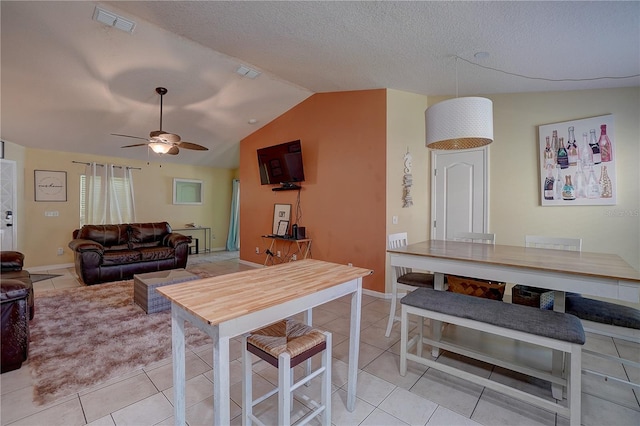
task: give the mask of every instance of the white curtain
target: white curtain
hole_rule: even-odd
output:
[[[131,168],[109,164],[90,163],[86,166],[81,198],[81,205],[85,205],[82,211],[81,224],[107,224],[130,223],[136,221],[132,173]]]

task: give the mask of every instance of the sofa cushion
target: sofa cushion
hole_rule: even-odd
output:
[[[172,232],[170,225],[166,222],[159,222],[157,223],[138,223],[130,224],[130,248],[134,249],[143,248],[156,245],[160,245],[162,242],[164,237]]]
[[[116,250],[128,248],[128,225],[125,224],[121,225],[84,225],[78,234],[78,239],[85,239],[94,241],[99,243],[105,247],[114,250]]]
[[[103,266],[114,265],[119,265],[138,262],[141,260],[141,255],[139,251],[135,250],[105,250],[103,257]]]
[[[155,247],[141,248],[137,250],[140,252],[142,262],[143,261],[162,260],[166,259],[170,259],[175,257],[175,250],[170,247],[159,246]]]

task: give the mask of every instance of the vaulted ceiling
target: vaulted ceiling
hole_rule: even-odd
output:
[[[141,159],[157,156],[144,147],[120,148],[137,140],[112,136],[111,132],[147,138],[150,131],[159,130],[159,98],[154,89],[160,85],[169,89],[164,99],[163,130],[180,134],[183,140],[208,146],[209,152],[181,150],[178,156],[165,156],[163,161],[231,168],[238,167],[238,141],[316,92],[389,88],[428,95],[473,95],[640,86],[640,2],[424,2],[333,2],[317,1],[285,2],[199,1],[30,2],[0,1],[1,25],[1,139],[29,147]],[[96,5],[136,23],[132,34],[92,20]],[[262,73],[253,80],[235,72],[241,64]]]

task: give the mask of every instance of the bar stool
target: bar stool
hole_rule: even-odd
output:
[[[244,376],[242,384],[243,396],[242,408],[243,412],[243,425],[250,425],[254,422],[264,425],[253,413],[253,407],[278,392],[278,425],[290,425],[293,392],[300,387],[319,375],[323,375],[320,403],[309,399],[314,409],[304,417],[298,424],[305,424],[317,415],[322,415],[322,424],[329,426],[331,421],[331,333],[316,329],[291,319],[286,319],[252,332],[242,337],[243,355],[242,359]],[[278,369],[278,387],[254,400],[252,393],[252,369],[251,354],[256,355]],[[294,384],[293,367],[309,359],[318,353],[322,353],[321,366]]]

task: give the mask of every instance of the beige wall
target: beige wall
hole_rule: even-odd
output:
[[[18,180],[24,181],[21,215],[24,226],[19,229],[19,248],[25,255],[26,266],[30,268],[73,263],[73,255],[67,246],[73,231],[79,227],[79,180],[85,166],[71,161],[109,163],[142,168],[133,172],[136,207],[136,218],[138,222],[167,221],[175,228],[182,228],[187,223],[193,222],[199,225],[212,228],[212,249],[224,249],[228,231],[232,182],[237,170],[170,164],[161,164],[156,162],[136,161],[124,158],[99,156],[46,150],[26,149],[23,169],[18,171]],[[35,202],[33,192],[35,169],[67,171],[67,202]],[[202,205],[172,205],[173,178],[199,179],[203,181],[204,197]],[[45,211],[59,211],[58,217],[45,217]],[[61,257],[56,254],[58,246],[65,250]],[[204,247],[202,239],[199,246]]]
[[[494,143],[490,145],[490,231],[495,233],[499,243],[523,246],[525,234],[572,237],[580,237],[583,241],[582,251],[617,253],[636,269],[640,269],[640,142],[640,88],[581,91],[496,95],[488,97],[494,101]],[[616,206],[583,206],[541,207],[539,196],[538,125],[586,118],[613,113],[615,126],[616,172],[618,185]]]
[[[387,234],[402,232],[407,232],[410,243],[423,241],[429,238],[429,230],[430,194],[429,153],[425,146],[425,127],[424,112],[428,104],[427,96],[389,89],[387,93],[387,191],[387,209],[386,220]],[[413,185],[410,190],[414,206],[403,208],[403,197],[404,157],[408,150],[412,157],[412,165],[411,174],[413,178]],[[387,267],[386,292],[390,292],[391,272],[387,255]],[[393,216],[398,216],[398,224],[393,224]]]

